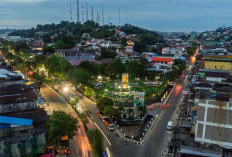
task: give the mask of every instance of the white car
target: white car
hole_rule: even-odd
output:
[[[169,121],[167,126],[167,130],[172,130],[172,121]]]

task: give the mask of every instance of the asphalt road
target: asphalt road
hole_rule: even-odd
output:
[[[114,132],[108,130],[103,123],[96,114],[97,109],[95,103],[85,97],[81,98],[78,104],[79,105],[91,112],[91,116],[93,117],[93,121],[97,127],[99,127],[102,132],[107,140],[105,140],[104,145],[109,148],[112,157],[160,157],[163,149],[166,145],[168,141],[169,135],[171,132],[166,130],[168,121],[172,120],[172,118],[176,111],[181,98],[181,93],[182,95],[181,89],[174,89],[172,93],[167,102],[170,106],[166,108],[155,108],[148,111],[155,112],[159,114],[159,119],[156,124],[153,126],[152,130],[149,134],[145,143],[141,145],[137,144],[130,143],[122,140],[114,134]],[[63,103],[60,103],[59,98],[55,100],[51,97],[53,96],[47,93],[47,97],[52,101],[59,101],[55,103],[57,109],[66,110],[67,106]],[[187,78],[181,78],[180,85],[185,86],[188,84]],[[69,96],[79,95],[78,93],[74,93]]]
[[[92,113],[93,118],[94,118],[108,138],[111,142],[112,146],[110,148],[113,157],[160,157],[163,149],[167,144],[169,136],[171,132],[166,130],[168,121],[171,121],[178,108],[182,93],[182,89],[183,88],[188,85],[188,80],[186,76],[190,72],[185,72],[184,78],[181,78],[180,81],[181,89],[177,89],[178,87],[174,89],[167,102],[170,106],[166,108],[161,108],[163,109],[158,108],[152,109],[151,112],[157,112],[159,115],[159,119],[156,124],[152,129],[152,132],[150,132],[146,141],[143,145],[134,144],[123,141],[105,129],[103,123],[99,123],[95,113]],[[83,102],[85,103],[87,108],[94,112],[96,112],[96,107],[92,104],[86,100]]]
[[[125,142],[118,137],[112,132],[108,131],[108,130],[100,119],[97,117],[96,112],[97,111],[96,106],[93,102],[86,98],[81,99],[79,104],[86,107],[86,109],[90,111],[95,123],[99,126],[106,136],[110,142],[111,143],[105,142],[106,146],[108,146],[111,152],[113,157],[160,157],[162,149],[164,148],[168,139],[168,133],[169,133],[166,128],[167,126],[168,121],[170,121],[177,108],[179,100],[180,100],[180,95],[181,91],[180,90],[178,94],[176,94],[176,90],[173,90],[173,92],[170,97],[167,103],[168,104],[169,102],[170,106],[168,107],[163,109],[157,108],[153,109],[152,112],[158,112],[159,116],[159,119],[156,124],[153,128],[153,130],[149,135],[147,141],[142,145]]]
[[[40,90],[41,95],[45,98],[46,102],[49,105],[45,105],[43,106],[49,115],[50,115],[54,112],[52,111],[63,111],[75,117],[76,117],[76,115],[72,108],[70,106],[64,99],[61,95],[54,90],[48,86],[44,85],[46,86],[41,87],[41,92]],[[88,145],[87,137],[86,136],[81,129],[77,129],[77,133],[79,134],[72,139],[70,139],[69,146],[69,147],[71,151],[70,157],[88,157],[88,151],[90,148]]]

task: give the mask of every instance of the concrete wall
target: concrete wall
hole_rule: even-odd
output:
[[[231,72],[232,74],[232,60],[231,62],[227,62],[217,61],[219,62],[215,61],[204,61],[204,68],[206,69],[221,70],[227,70]]]

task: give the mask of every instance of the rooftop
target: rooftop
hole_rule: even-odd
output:
[[[29,119],[17,118],[4,116],[0,116],[0,123],[4,124],[19,125],[23,125],[27,126],[32,125],[33,121],[34,120]]]
[[[166,57],[154,57],[153,56],[152,61],[157,61],[168,62],[172,62],[172,58]]]

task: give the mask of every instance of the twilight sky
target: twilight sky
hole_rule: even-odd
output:
[[[160,31],[196,31],[213,30],[221,26],[228,26],[232,25],[232,0],[80,0],[80,15],[82,15],[82,11],[81,6],[83,2],[85,8],[85,5],[88,1],[89,19],[91,19],[91,4],[94,8],[94,20],[96,20],[96,14],[97,10],[102,15],[102,8],[104,8],[104,17],[105,24],[109,24],[109,15],[112,23],[118,25],[119,23],[119,5],[121,9],[121,24],[126,23],[126,8],[127,10],[127,22],[133,25],[153,30]],[[0,28],[27,28],[34,27],[38,24],[57,23],[62,20],[70,20],[69,10],[70,4],[71,1],[73,18],[76,22],[76,0],[0,0]],[[86,19],[86,11],[84,8],[84,19]],[[102,16],[101,21],[102,23]]]

